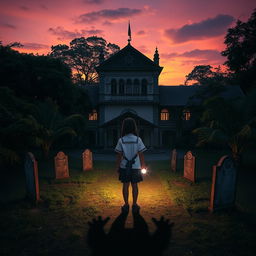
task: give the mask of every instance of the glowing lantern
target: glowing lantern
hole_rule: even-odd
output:
[[[147,169],[143,168],[142,170],[141,168],[141,172],[142,174],[146,174],[147,173]]]

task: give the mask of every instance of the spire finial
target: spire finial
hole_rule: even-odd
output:
[[[131,33],[130,22],[129,20],[128,27],[128,44],[130,44],[131,40]]]
[[[154,57],[154,61],[158,66],[159,64],[159,58],[160,60],[158,50],[157,46],[155,52]]]

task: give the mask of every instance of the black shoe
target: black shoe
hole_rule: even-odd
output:
[[[126,204],[121,207],[121,211],[124,213],[128,213],[129,211],[129,203],[127,206]]]
[[[132,205],[132,209],[133,213],[139,213],[140,209],[140,206],[136,204],[134,205]]]

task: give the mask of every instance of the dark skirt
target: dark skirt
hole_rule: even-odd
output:
[[[122,183],[126,183],[130,182],[133,183],[137,183],[143,181],[143,178],[141,173],[141,169],[132,169],[129,171],[125,171],[127,170],[123,168],[119,168],[119,179]]]

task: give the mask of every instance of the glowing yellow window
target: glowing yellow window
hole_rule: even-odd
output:
[[[183,120],[187,120],[186,121],[190,120],[191,116],[191,112],[187,109],[186,109],[184,110],[183,111]]]
[[[97,120],[97,112],[95,109],[91,112],[93,113],[89,113],[89,120]]]
[[[161,112],[160,116],[160,120],[164,121],[169,120],[169,111],[166,109],[162,109]]]

